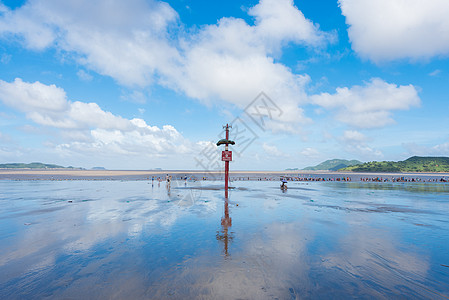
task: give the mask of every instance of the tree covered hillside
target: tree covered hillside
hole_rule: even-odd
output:
[[[35,162],[31,163],[10,163],[0,164],[0,169],[45,169],[49,168],[53,169],[58,168],[63,168],[65,167],[53,164],[46,164],[38,162]]]
[[[302,170],[326,170],[335,171],[339,169],[354,165],[361,164],[361,162],[357,160],[353,160],[335,159],[331,159],[333,160],[328,160],[315,166],[307,167]]]
[[[397,162],[389,161],[375,162],[375,161],[347,167],[340,169],[340,171],[367,172],[449,172],[449,157],[423,157],[413,156],[406,160]]]

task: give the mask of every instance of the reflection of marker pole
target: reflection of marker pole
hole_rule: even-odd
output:
[[[232,225],[232,220],[229,213],[228,201],[227,197],[224,202],[224,215],[221,219],[222,231],[218,232],[216,236],[217,240],[222,241],[223,241],[224,245],[224,253],[225,257],[229,257],[230,255],[228,250],[230,242],[233,240],[233,232],[230,232],[230,228]]]
[[[229,140],[229,128],[233,128],[227,124],[227,125],[222,127],[226,129],[225,130],[226,134],[225,139],[222,139],[217,142],[217,146],[223,145],[224,144],[225,145],[225,149],[222,153],[222,161],[225,161],[225,198],[228,198],[228,192],[229,172],[229,161],[232,161],[232,151],[229,151],[228,146],[229,144],[233,145],[236,143],[233,141]]]
[[[228,200],[226,195],[224,211],[225,216],[221,220],[221,224],[223,228],[223,235],[225,256],[227,256],[229,255],[228,250],[228,246],[230,235],[229,237],[228,230],[230,226],[231,228],[232,224],[232,219],[230,218],[228,204]]]

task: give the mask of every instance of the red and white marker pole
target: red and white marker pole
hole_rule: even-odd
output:
[[[229,175],[229,161],[231,160],[226,159],[225,162],[225,198],[228,198],[228,193]],[[226,140],[229,140],[229,127],[227,123],[226,128]],[[225,147],[225,152],[228,152],[228,144],[226,144]],[[232,159],[232,155],[231,154],[230,159]]]
[[[230,140],[229,139],[229,128],[232,128],[227,123],[225,127],[224,125],[226,136],[225,134],[225,139],[220,140],[217,144],[217,146],[225,144],[225,149],[222,153],[222,159],[225,163],[225,198],[228,198],[229,178],[229,162],[232,161],[232,151],[229,151],[229,147],[228,146],[229,144],[233,145],[236,143]]]

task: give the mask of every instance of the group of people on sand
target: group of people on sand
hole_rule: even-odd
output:
[[[158,182],[158,186],[160,186],[160,183],[164,180],[160,177],[155,178],[155,176],[152,176],[151,181],[152,179],[152,186],[154,186],[154,181],[156,180]],[[171,179],[172,177],[167,174],[166,178],[167,184],[168,187],[170,184]]]
[[[417,178],[405,176],[397,177],[363,177],[359,178],[343,177],[330,177],[326,178],[317,176],[318,177],[310,176],[305,177],[285,176],[281,176],[280,179],[281,183],[280,188],[283,190],[287,190],[287,181],[340,181],[347,182],[355,180],[355,181],[370,182],[439,182],[444,183],[449,182],[449,177],[434,178],[430,178],[418,177]],[[259,181],[263,180],[268,181],[276,180],[274,176],[272,177],[258,177],[254,178],[246,177],[236,177],[232,178],[232,181],[251,180],[255,180]],[[191,180],[195,181],[199,179],[193,176],[189,177],[185,174],[184,176],[176,177],[175,180],[184,180],[187,185],[187,180]],[[171,175],[167,174],[165,178],[167,187],[169,188],[171,184],[172,179]],[[163,180],[161,177],[157,177],[158,187]],[[205,180],[212,180],[204,176],[200,179]],[[155,178],[153,175],[152,180],[153,186]],[[215,180],[218,178],[214,178]]]
[[[434,178],[425,179],[423,178],[416,178],[410,177],[410,178],[402,176],[403,177],[382,178],[384,177],[368,177],[359,179],[362,181],[377,182],[449,182],[449,178],[441,177],[440,179]]]

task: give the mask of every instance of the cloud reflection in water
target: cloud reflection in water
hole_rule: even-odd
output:
[[[448,195],[444,193],[425,198],[423,193],[410,190],[378,190],[350,188],[346,185],[312,184],[313,188],[290,189],[284,194],[270,186],[270,182],[233,182],[238,188],[233,191],[226,209],[222,190],[196,185],[202,191],[192,198],[188,188],[172,186],[169,194],[164,184],[152,186],[144,181],[107,182],[2,182],[0,199],[5,209],[1,217],[0,262],[0,298],[41,297],[66,298],[167,298],[171,299],[192,298],[249,298],[254,299],[345,298],[349,295],[361,298],[409,297],[428,298],[449,294],[448,273],[437,269],[443,261],[449,259],[447,242],[449,225],[441,210],[448,208]],[[388,205],[409,207],[409,210],[370,211],[370,208]],[[430,225],[416,227],[415,223]]]

